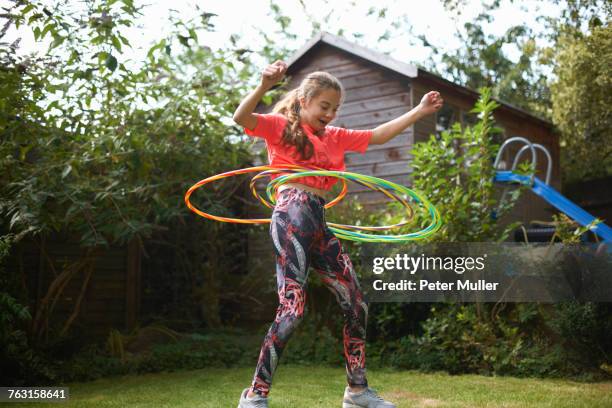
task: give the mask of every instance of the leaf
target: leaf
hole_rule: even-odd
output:
[[[23,10],[21,10],[21,12],[24,16],[26,14],[34,8],[34,5],[32,4],[27,4],[29,5],[25,6]]]
[[[118,65],[117,59],[111,54],[109,54],[105,62],[105,66],[112,72],[117,68],[117,63]]]
[[[90,42],[92,45],[96,45],[100,44],[104,41],[104,37],[100,35],[90,40]]]
[[[196,32],[195,29],[191,28],[188,30],[191,38],[196,42],[198,41],[198,37]]]
[[[99,62],[106,60],[110,54],[104,51],[101,51],[95,54],[94,53],[94,57],[97,57]]]
[[[223,76],[223,71],[221,67],[222,66],[216,65],[213,69],[215,73],[219,78],[220,80]]]
[[[166,40],[162,40],[149,49],[149,51],[147,54],[147,58],[151,59],[152,61],[153,57],[153,53],[154,54],[156,50],[160,50],[166,46]]]
[[[20,156],[19,156],[21,161],[25,161],[27,154],[33,147],[33,145],[28,145],[24,146],[21,146],[20,149]]]
[[[62,173],[62,179],[69,175],[72,170],[72,167],[69,163],[64,169]]]
[[[269,94],[267,94],[262,97],[262,102],[266,105],[270,105],[272,103],[273,99],[273,97]]]
[[[43,38],[47,33],[53,29],[54,29],[54,24],[52,23],[50,23],[45,26],[40,34],[40,37]]]
[[[178,38],[180,43],[184,46],[187,47],[189,47],[189,41],[188,43],[189,38],[181,35],[177,35]]]
[[[114,187],[118,185],[120,182],[119,180],[115,180],[111,182],[112,183],[108,185],[105,190],[107,191],[111,191]]]
[[[51,111],[53,109],[59,109],[59,101],[56,100],[56,101],[51,102],[47,107],[47,111]]]
[[[18,223],[21,219],[21,214],[18,210],[17,212],[15,212],[11,218],[9,225],[9,229],[13,229],[14,224]]]
[[[32,25],[33,22],[40,19],[44,17],[43,14],[39,13],[34,13],[28,20],[28,25]],[[37,28],[39,32],[40,32],[40,28],[39,30],[38,27],[35,27],[35,31]]]
[[[130,45],[131,47],[131,45],[128,39],[125,37],[119,34],[118,35],[119,38],[123,44],[129,47]]]
[[[159,43],[150,48],[147,54],[147,58],[152,59],[153,59],[154,52],[162,47],[161,43]]]
[[[117,36],[112,36],[112,42],[114,47],[120,52],[121,52],[121,43]]]
[[[79,54],[76,50],[73,50],[71,53],[67,63],[68,65],[72,65],[74,62],[78,60],[80,55]]]

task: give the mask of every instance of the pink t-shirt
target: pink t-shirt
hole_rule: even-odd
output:
[[[326,126],[322,136],[315,135],[312,127],[306,124],[301,124],[313,147],[313,156],[308,160],[302,160],[295,147],[284,145],[281,141],[287,118],[280,114],[256,114],[257,124],[254,129],[244,128],[246,135],[260,137],[266,140],[269,164],[281,166],[288,164],[322,168],[326,170],[345,171],[344,155],[345,151],[351,151],[365,153],[372,135],[372,130],[353,130],[331,126]],[[292,181],[316,188],[328,190],[339,180],[334,177],[309,176],[292,180]]]

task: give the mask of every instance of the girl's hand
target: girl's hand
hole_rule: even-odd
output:
[[[425,114],[425,115],[429,115],[434,113],[440,109],[444,102],[438,91],[431,91],[424,95],[419,105],[419,110]]]
[[[262,73],[261,84],[266,90],[271,88],[282,79],[287,69],[287,64],[283,61],[278,60],[272,64],[267,66]]]

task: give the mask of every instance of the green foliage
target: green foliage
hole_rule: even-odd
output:
[[[431,317],[423,323],[424,334],[420,336],[406,336],[394,345],[386,360],[389,364],[402,368],[429,370],[445,370],[453,374],[468,373],[477,373],[491,375],[538,376],[602,377],[602,373],[597,371],[597,365],[591,360],[577,358],[577,352],[562,341],[551,338],[546,327],[543,307],[535,304],[508,304],[503,312],[490,315],[496,306],[492,304],[449,304],[433,307]],[[568,341],[579,332],[573,328],[563,333],[563,340]],[[570,315],[566,314],[558,317],[562,322],[569,322]],[[593,349],[588,354],[588,358],[593,358]],[[595,319],[590,319],[587,324],[593,323]]]
[[[417,35],[423,45],[431,49],[432,56],[426,64],[429,70],[439,73],[450,80],[474,89],[485,86],[492,88],[492,96],[535,113],[542,117],[554,120],[556,125],[563,126],[557,119],[559,112],[567,111],[567,104],[574,104],[565,98],[556,97],[551,93],[566,92],[571,93],[572,85],[570,80],[568,89],[554,90],[550,80],[552,71],[560,66],[559,57],[567,59],[572,54],[578,62],[581,58],[568,48],[568,39],[581,41],[582,37],[609,26],[612,10],[611,2],[604,0],[551,0],[544,2],[550,7],[559,10],[559,17],[549,17],[542,13],[536,19],[543,24],[537,32],[524,23],[510,27],[501,35],[487,34],[495,23],[492,12],[499,11],[501,1],[482,2],[483,12],[456,32],[456,38],[464,46],[457,50],[446,49],[442,44],[437,44],[425,35]],[[466,0],[443,0],[443,6],[453,14],[460,15],[465,6]],[[578,73],[590,72],[606,62],[587,60],[581,66],[591,65],[586,70],[578,69]],[[583,74],[579,83],[591,79],[593,75]],[[533,4],[524,9],[535,8],[534,12],[540,12]],[[593,144],[595,149],[600,148],[602,144]],[[607,49],[602,43],[597,49]],[[515,57],[507,51],[513,49]],[[602,87],[599,92],[605,92],[606,87]],[[607,57],[601,54],[604,61]]]
[[[329,327],[332,322],[329,315],[313,314],[307,313],[303,321],[295,331],[287,345],[281,358],[284,363],[326,364],[339,365],[344,363],[341,325],[332,332]],[[341,319],[341,313],[338,306],[335,315]]]
[[[2,308],[0,316],[0,342],[2,345],[10,350],[14,344],[26,345],[28,343],[24,341],[26,339],[24,331],[20,327],[24,322],[30,320],[31,316],[27,308],[19,303],[12,297],[6,293],[2,292],[0,295],[0,304]]]
[[[565,302],[556,304],[550,322],[550,326],[562,341],[566,359],[576,366],[591,367],[602,367],[610,364],[612,348],[612,340],[609,335],[612,330],[612,307],[609,303],[577,302]]]
[[[559,40],[561,47],[556,59],[557,63],[555,72],[558,78],[552,86],[553,114],[554,119],[561,132],[562,159],[564,163],[563,170],[563,178],[566,182],[603,177],[612,175],[612,114],[610,108],[612,104],[612,80],[609,75],[612,70],[612,53],[601,51],[612,49],[612,27],[608,26],[594,28],[591,34],[584,36],[563,35]]]
[[[481,242],[504,241],[517,224],[512,224],[500,229],[497,221],[511,209],[516,202],[522,189],[517,189],[512,192],[510,199],[500,203],[495,197],[496,187],[493,182],[494,173],[493,162],[498,147],[495,143],[495,135],[500,131],[494,127],[492,111],[498,106],[491,98],[490,91],[486,88],[481,91],[480,98],[472,111],[478,115],[479,120],[475,125],[462,128],[457,122],[450,131],[445,131],[438,137],[432,135],[427,142],[417,144],[413,150],[413,187],[434,203],[441,215],[443,226],[430,240],[445,242]],[[427,221],[424,217],[419,222],[423,223]]]
[[[313,3],[302,0],[298,0],[300,5],[299,18],[310,27],[309,37],[314,37],[322,31],[333,32],[340,36],[358,41],[363,41],[365,37],[373,40],[380,46],[389,40],[393,33],[391,28],[400,29],[400,20],[388,22],[388,7],[356,2],[344,3],[325,2],[325,13],[313,12]],[[295,31],[296,24],[292,24],[292,18],[285,14],[282,6],[273,1],[269,1],[269,15],[272,16],[277,26],[273,36],[268,35],[276,27],[266,27],[265,31],[260,29],[259,33],[266,41],[268,50],[264,53],[269,56],[289,56],[290,52],[300,47],[304,39],[299,38]],[[359,13],[370,21],[368,30],[364,31],[362,26],[345,25],[343,19],[337,16],[353,13]]]
[[[560,321],[556,329],[548,325],[550,320],[545,309],[533,304],[449,304],[432,306],[429,316],[422,316],[421,335],[415,327],[408,333],[393,333],[386,328],[386,322],[411,324],[401,304],[378,305],[377,312],[372,314],[374,332],[378,334],[371,352],[376,364],[427,370],[446,370],[452,373],[508,374],[523,376],[578,376],[588,373],[597,376],[602,374],[596,368],[606,365],[605,351],[597,354],[597,345],[600,351],[611,349],[598,329],[582,343],[571,339],[585,327],[567,326],[573,319],[564,311],[551,314]],[[438,241],[503,241],[517,224],[500,227],[497,218],[508,212],[516,201],[521,190],[515,190],[510,200],[500,205],[495,198],[495,187],[492,181],[495,170],[492,165],[496,150],[492,111],[497,105],[490,100],[490,93],[485,89],[473,112],[479,114],[479,123],[464,129],[457,125],[437,138],[432,136],[428,142],[417,145],[414,150],[414,188],[433,202],[441,213],[444,226],[432,239]],[[555,218],[559,237],[565,242],[576,242],[588,228],[577,228],[562,218]],[[603,314],[591,315],[586,312],[580,319],[591,329],[600,323],[606,329],[609,324]],[[532,175],[533,169],[524,165],[519,172]]]
[[[609,376],[612,342],[608,334],[612,328],[612,315],[610,305],[606,303],[578,302],[566,302],[553,305],[541,305],[533,303],[445,304],[432,306],[429,316],[422,323],[423,333],[387,338],[378,341],[373,349],[375,364],[402,368],[426,370],[444,370],[454,374],[470,372],[491,375],[571,377],[590,380]],[[391,311],[400,310],[394,305],[390,305]]]
[[[582,226],[563,213],[561,213],[552,215],[553,220],[551,223],[555,228],[555,233],[550,241],[554,241],[555,237],[565,244],[576,244],[582,242],[584,234],[588,232],[594,226],[601,222],[602,220],[596,219],[587,226]]]
[[[78,24],[65,12],[57,11],[48,16],[42,3],[33,2],[26,6],[15,5],[16,24],[26,23],[40,40],[50,34],[54,41],[44,61],[27,65],[12,54],[3,56],[8,63],[0,72],[5,91],[0,96],[2,109],[0,155],[0,169],[5,176],[0,185],[0,192],[5,198],[0,209],[14,231],[40,232],[63,231],[77,234],[84,246],[124,243],[134,238],[149,236],[164,224],[186,217],[187,211],[181,199],[185,191],[197,178],[240,165],[246,158],[245,150],[226,136],[233,131],[223,119],[229,117],[244,91],[240,84],[250,71],[236,61],[233,50],[214,51],[197,43],[197,32],[212,29],[205,21],[173,21],[175,31],[154,45],[144,66],[129,68],[120,51],[130,44],[120,33],[140,11],[130,2],[93,2],[84,26]],[[206,198],[224,210],[228,201],[216,200],[210,192]],[[172,52],[169,48],[177,38],[182,47]],[[60,63],[65,54],[71,57]]]
[[[150,325],[145,327],[137,327],[128,334],[122,334],[118,329],[112,329],[109,334],[106,344],[107,350],[111,356],[119,358],[123,362],[124,362],[130,349],[137,349],[141,347],[146,347],[150,342],[159,341],[160,338],[171,342],[176,342],[180,336],[177,332],[162,325]]]
[[[124,344],[126,348],[123,358],[112,354],[107,348],[97,345],[92,345],[83,349],[69,360],[59,362],[53,366],[58,379],[66,382],[73,381],[85,381],[115,375],[181,370],[186,369],[198,369],[206,367],[234,367],[238,365],[253,364],[257,359],[262,336],[256,336],[236,331],[222,331],[218,330],[213,332],[184,334],[177,334],[177,338],[172,340],[147,344],[145,347],[129,341]],[[110,337],[125,336],[118,332]]]
[[[0,171],[3,175],[0,185],[0,229],[14,232],[17,240],[39,234],[50,236],[59,233],[69,236],[83,247],[122,245],[136,240],[144,250],[147,240],[161,246],[173,246],[178,254],[170,267],[193,285],[187,289],[193,292],[180,298],[189,314],[200,308],[200,318],[210,326],[219,325],[219,304],[220,278],[241,256],[234,242],[242,242],[233,228],[197,218],[184,206],[183,195],[190,186],[206,176],[244,166],[249,159],[247,150],[229,119],[244,93],[253,68],[244,59],[246,51],[233,49],[212,50],[198,40],[214,29],[211,13],[201,13],[192,20],[182,21],[170,16],[173,32],[152,44],[145,61],[129,61],[124,54],[130,42],[122,35],[142,10],[131,1],[96,1],[88,2],[86,9],[57,6],[51,13],[43,1],[15,2],[10,11],[7,26],[23,26],[32,31],[37,40],[52,39],[45,57],[33,58],[19,57],[16,52],[17,45],[0,49]],[[241,180],[233,179],[198,191],[192,197],[193,204],[214,213],[240,216],[243,207],[237,198]],[[231,250],[235,257],[226,256]]]
[[[456,30],[455,39],[464,46],[456,49],[449,49],[442,44],[437,44],[425,34],[416,35],[423,45],[431,50],[431,58],[424,63],[429,71],[435,72],[455,83],[474,89],[485,87],[490,88],[492,97],[533,112],[544,117],[550,117],[550,92],[548,86],[548,74],[542,67],[547,58],[548,49],[542,50],[537,46],[540,34],[523,23],[510,27],[501,35],[490,34],[489,26],[496,24],[492,13],[500,8],[500,1],[482,2],[483,11],[473,19],[465,23],[461,30]],[[465,0],[444,0],[444,7],[454,14],[459,15],[464,7]]]
[[[8,293],[10,279],[3,267],[3,261],[7,256],[14,237],[7,234],[7,236],[0,236],[0,284],[1,289],[0,294],[0,357],[3,367],[0,377],[0,383],[12,386],[19,385],[26,386],[33,385],[38,381],[45,381],[53,377],[52,372],[48,369],[40,355],[30,346],[27,335],[27,328],[31,317],[29,309]]]
[[[546,22],[552,30],[550,34],[551,38],[557,40],[562,36],[569,34],[579,37],[593,29],[609,23],[612,13],[612,4],[606,0],[552,0],[552,3],[558,6],[561,12],[559,19]]]

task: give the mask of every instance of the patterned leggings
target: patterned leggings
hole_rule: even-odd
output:
[[[280,357],[292,333],[302,319],[306,298],[305,293],[309,265],[312,265],[321,276],[323,282],[334,294],[342,310],[345,321],[343,332],[344,353],[346,364],[347,382],[352,386],[367,386],[365,363],[365,345],[367,306],[362,298],[362,293],[349,257],[344,251],[339,241],[326,226],[323,206],[325,201],[316,195],[296,188],[289,188],[280,192],[272,216],[270,231],[276,255],[276,271],[279,301],[275,319],[263,341],[252,385],[252,391],[266,398],[270,390],[272,379]]]

